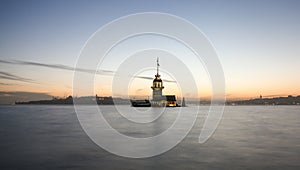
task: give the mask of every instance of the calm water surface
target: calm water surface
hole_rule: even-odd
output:
[[[193,129],[181,143],[171,150],[161,155],[144,159],[132,159],[116,156],[102,149],[92,142],[82,129],[75,113],[73,106],[22,106],[0,106],[0,133],[1,137],[0,144],[0,169],[300,169],[300,106],[242,106],[226,107],[220,124],[214,135],[205,144],[198,144],[198,138],[201,128],[206,117],[208,107],[201,105],[199,117]],[[170,115],[163,116],[156,122],[142,125],[131,125],[115,112],[112,106],[103,107],[106,119],[121,133],[135,137],[145,137],[158,134],[168,128],[174,120],[174,116]],[[88,115],[89,106],[83,106]]]

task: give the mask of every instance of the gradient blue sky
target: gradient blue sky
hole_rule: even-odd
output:
[[[52,64],[62,64],[70,66],[74,66],[80,50],[89,37],[104,24],[125,15],[141,12],[162,12],[177,15],[190,21],[206,34],[217,50],[224,70],[227,86],[228,97],[236,98],[253,97],[260,95],[300,95],[300,87],[299,71],[300,61],[300,1],[291,1],[287,0],[277,1],[268,0],[256,1],[223,1],[218,1],[99,1],[0,1],[0,54],[1,60],[18,60],[31,61]],[[71,94],[72,73],[68,71],[0,63],[0,71],[33,80],[36,83],[31,83],[0,78],[0,92],[6,92],[19,91],[45,93],[52,95],[61,96]]]

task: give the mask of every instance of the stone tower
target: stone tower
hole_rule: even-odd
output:
[[[160,77],[159,72],[159,60],[157,57],[157,74],[156,74],[154,79],[153,82],[153,86],[151,86],[152,90],[153,90],[153,94],[152,95],[153,101],[161,101],[162,99],[162,91],[164,88],[163,83]]]

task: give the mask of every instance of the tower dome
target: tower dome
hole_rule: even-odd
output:
[[[156,74],[155,77],[153,81],[154,82],[162,82],[161,77],[160,79],[160,75],[157,76]]]

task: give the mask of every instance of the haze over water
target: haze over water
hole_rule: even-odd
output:
[[[213,136],[204,144],[198,144],[198,137],[204,121],[207,115],[208,106],[201,106],[198,118],[192,130],[182,142],[174,148],[161,155],[145,159],[130,159],[114,155],[102,149],[92,142],[82,129],[77,119],[73,106],[33,106],[0,106],[0,128],[1,134],[0,151],[0,169],[7,169],[299,169],[300,145],[300,115],[299,106],[226,106],[222,120]],[[152,135],[165,129],[164,124],[168,124],[173,121],[174,115],[170,114],[162,118],[159,122],[163,126],[153,123],[140,130],[129,124],[119,123],[121,115],[113,114],[105,114],[106,119],[122,133],[134,137]],[[100,106],[107,113],[115,111],[113,106]],[[89,106],[82,106],[89,115]],[[184,113],[186,108],[182,108]],[[170,113],[175,112],[171,109]]]

